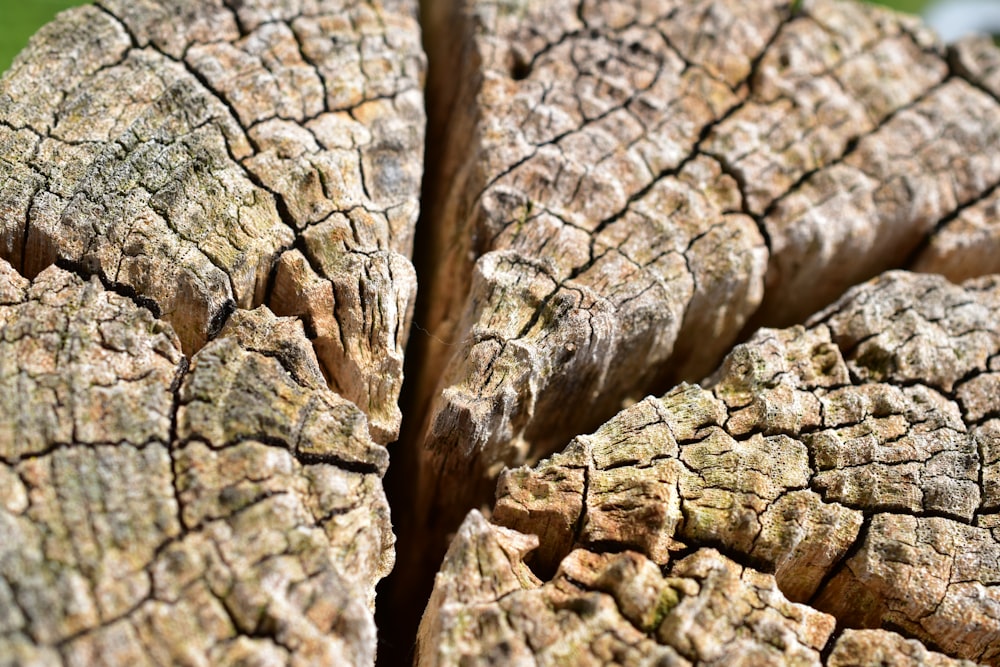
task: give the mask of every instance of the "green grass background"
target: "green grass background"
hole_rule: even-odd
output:
[[[16,54],[23,49],[31,35],[51,19],[60,11],[69,7],[85,3],[78,0],[0,0],[0,72],[6,71]],[[926,0],[887,0],[883,3],[904,11],[918,13],[926,3]]]

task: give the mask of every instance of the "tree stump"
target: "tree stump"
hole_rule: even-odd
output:
[[[0,664],[380,664],[863,665],[1000,665],[1000,300],[1000,51],[985,37],[945,46],[916,19],[847,0],[580,0],[358,0],[100,0],[62,14],[35,37],[0,83]]]

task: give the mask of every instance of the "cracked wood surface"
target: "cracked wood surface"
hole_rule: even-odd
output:
[[[461,72],[430,83],[431,135],[447,140],[425,190],[436,259],[428,283],[427,325],[435,337],[419,362],[420,431],[415,519],[437,555],[444,535],[455,528],[468,509],[488,501],[500,468],[536,460],[614,413],[623,401],[710,373],[744,330],[798,322],[860,281],[914,260],[918,268],[963,277],[982,274],[996,259],[993,222],[1000,172],[996,48],[981,41],[965,43],[950,55],[918,21],[875,7],[833,0],[735,2],[466,1],[440,4],[428,28],[433,37],[431,57],[461,64]],[[940,226],[933,242],[922,248],[922,238]]]
[[[524,563],[524,554],[538,545],[538,538],[488,523],[477,510],[472,512],[461,526],[444,561],[417,641],[419,665],[654,665],[667,667],[792,665],[836,667],[882,665],[902,666],[971,667],[974,663],[927,650],[921,643],[884,630],[847,630],[835,636],[836,618],[806,605],[790,602],[777,587],[774,577],[734,561],[712,548],[700,548],[664,567],[635,551],[607,553],[578,548],[566,555],[552,579],[541,582]]]
[[[404,616],[427,606],[414,657],[419,664],[729,664],[917,665],[1000,664],[1000,524],[999,291],[996,219],[1000,161],[1000,50],[983,38],[944,47],[915,19],[843,0],[440,1],[423,6],[424,54],[415,0],[96,0],[43,28],[0,85],[0,664],[373,664],[376,655],[375,586],[399,561],[399,578],[380,590],[386,664],[405,659],[413,639]],[[384,485],[388,444],[400,437],[403,358],[416,301],[416,273],[420,266],[423,336],[408,350],[407,423],[392,461],[403,480],[392,494],[398,555]],[[890,268],[910,268],[952,279],[896,273],[842,292]],[[456,529],[429,602],[422,591]]]
[[[853,289],[803,327],[763,329],[732,351],[704,387],[683,384],[659,398],[646,398],[536,466],[509,470],[501,476],[490,526],[478,514],[464,524],[477,534],[494,534],[509,567],[523,574],[511,590],[531,591],[559,609],[565,579],[611,596],[646,594],[644,601],[618,600],[618,610],[632,626],[641,615],[639,642],[654,639],[697,664],[735,664],[727,653],[748,634],[766,644],[773,631],[750,622],[762,604],[699,604],[698,610],[669,621],[689,597],[700,601],[700,591],[671,593],[671,612],[656,614],[660,572],[673,577],[710,545],[747,572],[756,571],[787,599],[831,615],[814,649],[832,648],[826,664],[848,664],[855,651],[906,653],[897,636],[860,635],[844,646],[828,644],[836,620],[842,627],[893,630],[923,641],[956,658],[1000,665],[1000,544],[997,540],[996,417],[996,363],[1000,353],[999,280],[994,276],[955,285],[939,276],[892,272]],[[461,558],[488,540],[460,532],[442,568],[422,626],[421,660],[433,664],[457,664],[464,653],[490,652],[497,643],[538,645],[541,630],[516,624],[517,605],[486,571],[483,585],[463,574]],[[819,654],[799,653],[800,646],[783,639],[784,658],[748,657],[748,664],[820,664]],[[597,614],[583,615],[580,650],[597,664],[606,656],[588,633],[605,633]],[[604,561],[624,557],[633,562],[619,574],[601,574]],[[696,638],[671,636],[672,623],[681,623]],[[573,574],[582,557],[596,564],[584,575]],[[720,606],[732,617],[715,621]],[[626,664],[644,664],[635,656],[621,659]],[[643,660],[655,654],[652,649],[638,651]]]
[[[265,309],[240,312],[188,362],[171,327],[128,299],[53,266],[29,282],[0,260],[0,481],[0,661],[4,664],[244,664],[249,658],[271,664],[371,664],[375,655],[374,586],[392,568],[394,539],[381,479],[388,461],[386,450],[369,439],[366,419],[356,406],[329,391],[300,322],[275,317]]]
[[[303,319],[331,386],[368,413],[373,436],[384,445],[398,436],[402,361],[417,284],[410,260],[422,169],[424,60],[413,3],[370,4],[362,2],[287,3],[264,0],[227,5],[221,1],[103,1],[65,13],[39,33],[0,84],[0,162],[6,169],[0,197],[0,253],[28,278],[57,261],[133,294],[174,327],[186,354],[193,354],[214,336],[234,310],[266,304],[277,313]]]

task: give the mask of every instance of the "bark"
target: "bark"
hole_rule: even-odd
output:
[[[424,610],[414,657],[419,664],[922,664],[999,663],[1000,361],[997,202],[1000,179],[1000,50],[977,37],[946,48],[915,19],[845,0],[549,1],[418,0],[97,0],[44,27],[0,82],[0,664],[373,664],[405,661]],[[415,311],[421,332],[407,348]]]
[[[560,609],[567,584],[610,595],[618,604],[612,631],[598,615],[579,612],[582,638],[557,642],[598,665],[614,657],[623,664],[645,664],[667,647],[694,664],[755,664],[876,664],[855,655],[860,651],[896,655],[923,649],[889,633],[834,637],[833,627],[897,630],[961,659],[1000,664],[997,573],[995,416],[981,406],[996,399],[993,366],[1000,350],[999,283],[995,276],[955,285],[938,276],[893,272],[853,289],[803,327],[764,329],[734,349],[704,387],[683,384],[660,398],[646,398],[536,466],[509,470],[501,476],[491,526],[478,514],[470,515],[445,559],[421,627],[420,663],[457,665],[464,655],[494,655],[497,646],[545,645],[544,630],[563,621],[524,625],[518,599],[540,597],[548,608]],[[704,588],[672,586],[668,595],[658,577],[687,572],[694,560],[765,581],[771,597],[741,601],[746,593],[726,588],[719,602],[706,601]],[[814,634],[753,620],[770,605],[777,605],[778,620],[799,620]],[[606,632],[621,633],[631,623],[642,632],[609,650],[594,639]],[[466,560],[479,549],[480,579],[468,574]],[[530,574],[509,582],[498,573],[510,571]],[[654,640],[657,645],[629,653],[626,648]],[[658,611],[665,594],[671,599],[668,613]],[[535,656],[545,664],[557,660],[544,651]],[[791,613],[788,600],[810,605]],[[768,656],[777,640],[781,655]]]
[[[46,269],[30,283],[0,261],[2,343],[0,382],[0,475],[3,492],[0,549],[0,655],[5,664],[240,664],[251,657],[268,664],[361,664],[374,662],[375,629],[371,612],[375,583],[391,569],[394,557],[388,507],[380,480],[388,461],[385,449],[369,440],[366,418],[355,406],[327,389],[316,358],[298,320],[278,319],[264,309],[241,311],[188,364],[173,329],[127,298],[57,268]]]
[[[456,528],[467,508],[489,502],[499,470],[543,457],[615,413],[622,403],[710,373],[744,330],[797,323],[857,283],[907,262],[937,225],[944,227],[916,261],[921,269],[983,275],[969,254],[995,255],[987,244],[1000,172],[995,48],[980,41],[948,53],[919,22],[875,7],[832,0],[686,3],[454,2],[430,24],[431,34],[450,37],[438,56],[463,66],[432,98],[432,118],[446,124],[448,139],[426,198],[438,260],[429,283],[428,327],[438,339],[421,358],[419,484],[413,522],[438,555],[443,535]],[[963,228],[980,220],[978,237]]]

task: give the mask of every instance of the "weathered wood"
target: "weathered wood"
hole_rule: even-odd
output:
[[[560,587],[561,577],[586,583],[571,572],[579,547],[604,560],[631,549],[670,573],[688,561],[676,559],[709,544],[717,547],[737,562],[767,572],[783,595],[833,615],[842,626],[897,629],[959,658],[1000,664],[1000,626],[991,610],[1000,603],[997,573],[1000,545],[994,535],[996,510],[995,413],[983,412],[983,404],[996,405],[994,367],[1000,350],[999,283],[994,276],[955,286],[941,277],[895,272],[858,287],[802,327],[762,331],[734,350],[704,388],[684,384],[659,399],[648,398],[623,411],[591,435],[577,437],[564,451],[536,465],[503,473],[492,518],[500,526],[534,537],[517,555],[525,572],[556,573],[549,584],[533,579],[531,588]],[[451,569],[457,554],[476,551],[458,538],[447,557],[423,622],[422,662],[456,665],[461,653],[489,652],[501,638],[492,628],[513,624],[504,596]],[[645,631],[690,660],[711,664],[714,658],[686,653],[687,640],[664,636],[668,615]],[[726,631],[704,630],[700,645],[727,652]],[[536,645],[535,629],[515,627],[511,641]],[[468,634],[460,640],[442,616],[461,618]],[[486,582],[494,578],[488,559],[480,558]],[[455,575],[472,590],[450,590]],[[498,530],[479,518],[480,532]],[[828,631],[813,648],[823,649],[833,626]],[[761,656],[746,664],[777,664]],[[596,662],[602,655],[582,646]],[[814,654],[805,663],[820,664]]]
[[[414,641],[405,616],[426,610],[414,657],[421,664],[959,665],[964,659],[1000,665],[1000,481],[1000,298],[997,203],[1000,180],[1000,50],[983,38],[945,47],[915,19],[844,0],[583,0],[446,0],[424,3],[425,55],[414,0],[104,0],[63,14],[39,33],[0,82],[0,664],[372,664],[376,658],[375,586],[399,560],[400,576],[381,597],[386,664],[404,660]],[[421,339],[410,349],[406,428],[399,407],[417,275],[422,270]],[[383,479],[395,441],[392,502],[401,545],[397,551]],[[945,278],[884,271],[894,267],[944,274]]]
[[[743,330],[798,322],[860,281],[906,263],[934,227],[956,217],[917,265],[934,271],[950,262],[977,276],[987,265],[968,266],[967,252],[934,262],[937,248],[976,241],[958,222],[992,212],[1000,175],[1000,110],[994,88],[996,48],[977,41],[959,48],[953,68],[943,46],[917,21],[876,7],[834,0],[735,2],[465,2],[438,12],[430,34],[450,37],[438,56],[463,65],[432,97],[445,146],[427,192],[438,260],[428,285],[428,327],[437,338],[421,361],[422,428],[415,524],[436,549],[469,508],[488,501],[500,468],[539,458],[614,413],[623,401],[710,373]]]
[[[968,661],[951,659],[941,654],[929,651],[918,642],[905,639],[893,633],[877,630],[846,630],[838,640],[827,663],[827,667],[861,667],[865,665],[883,665],[887,667],[915,667],[919,665],[929,667],[972,667],[973,663]]]
[[[423,154],[422,53],[414,3],[108,2],[66,12],[37,35],[0,84],[0,255],[14,265],[2,263],[0,446],[3,498],[0,579],[0,664],[245,664],[373,664],[375,584],[393,567],[394,541],[382,480],[389,459],[383,446],[398,435],[402,361],[417,286],[410,262]]]
[[[391,568],[394,556],[388,508],[380,480],[388,461],[385,449],[369,440],[366,418],[354,405],[328,390],[300,322],[278,319],[263,309],[235,314],[218,337],[187,361],[170,326],[124,297],[52,266],[30,283],[0,259],[0,327],[0,489],[0,660],[5,664],[237,664],[251,656],[270,662],[345,664],[371,664],[375,655],[374,586]]]
[[[846,631],[835,637],[836,618],[805,605],[789,602],[775,584],[774,576],[740,565],[713,549],[702,548],[670,565],[665,574],[651,561],[637,552],[598,553],[579,548],[566,555],[552,580],[541,582],[523,562],[524,553],[538,544],[537,538],[490,524],[474,510],[462,525],[444,561],[417,641],[419,665],[663,665],[680,667],[694,665],[826,665],[830,667],[873,665],[971,667],[974,663],[931,652],[920,643],[883,630]]]
[[[193,354],[212,338],[235,309],[267,304],[278,314],[302,317],[332,387],[367,412],[374,437],[385,444],[398,436],[402,360],[416,288],[410,257],[417,214],[423,147],[422,55],[414,3],[376,5],[335,1],[300,4],[264,0],[229,6],[221,1],[106,1],[65,13],[36,37],[0,84],[0,160],[8,166],[0,195],[0,253],[28,278],[58,261],[135,294],[175,328],[186,354]]]

